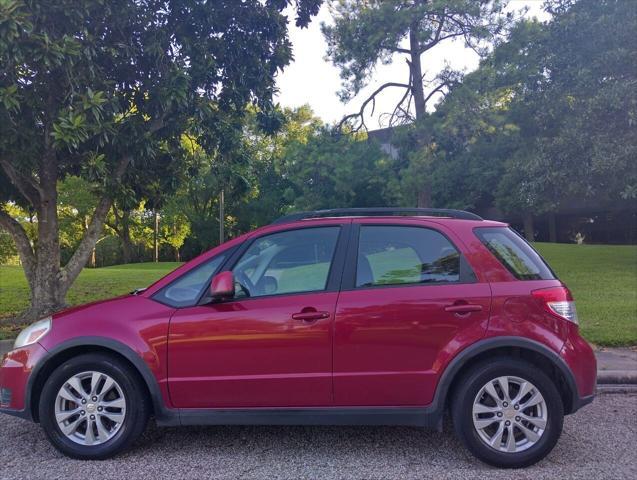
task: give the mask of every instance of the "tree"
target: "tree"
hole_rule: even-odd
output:
[[[304,145],[314,136],[319,133],[323,125],[321,119],[315,116],[308,104],[294,109],[285,108],[277,110],[281,117],[281,123],[278,129],[272,132],[265,132],[258,126],[257,117],[252,111],[246,122],[244,134],[248,141],[248,149],[250,158],[249,169],[244,172],[244,176],[250,186],[250,190],[241,202],[230,202],[229,213],[237,220],[233,226],[234,233],[241,233],[270,222],[287,212],[292,206],[293,199],[289,194],[295,186],[288,171],[289,152],[297,146]]]
[[[286,175],[293,185],[285,195],[294,210],[310,210],[343,207],[372,207],[387,205],[387,179],[392,177],[393,163],[389,155],[382,151],[376,143],[369,141],[365,134],[343,135],[331,129],[323,128],[304,143],[292,144],[285,154]]]
[[[553,209],[568,201],[580,203],[592,199],[596,205],[637,200],[637,67],[637,3],[614,0],[581,0],[577,2],[561,0],[547,4],[554,18],[546,26],[535,48],[538,59],[536,73],[522,81],[523,92],[512,106],[513,115],[523,128],[522,135],[532,140],[531,157],[519,156],[511,167],[514,182],[516,174],[525,176],[528,196],[536,201],[534,207],[541,212]],[[515,62],[522,65],[524,60],[519,54]]]
[[[502,13],[506,0],[379,0],[333,0],[334,26],[323,25],[323,31],[328,43],[328,55],[336,66],[340,68],[343,82],[342,99],[347,100],[358,94],[371,78],[378,62],[391,63],[402,56],[409,67],[409,76],[382,84],[362,103],[358,112],[345,116],[340,125],[357,120],[353,125],[354,131],[366,127],[364,118],[366,110],[370,105],[373,114],[376,96],[388,88],[404,89],[404,94],[389,116],[389,126],[420,120],[427,116],[427,104],[447,92],[462,79],[461,73],[448,68],[434,75],[423,63],[423,56],[446,40],[462,38],[466,45],[480,54],[486,53],[488,43],[501,33],[512,21],[512,15]],[[427,207],[431,203],[429,182],[425,180],[417,199],[417,206]]]
[[[412,202],[424,177],[430,179],[434,205],[483,210],[495,205],[503,212],[524,218],[526,236],[533,238],[532,216],[553,211],[566,204],[594,203],[598,208],[626,204],[637,197],[637,174],[635,133],[637,72],[635,68],[637,51],[637,6],[630,2],[580,0],[554,2],[547,5],[553,16],[550,22],[521,21],[512,28],[508,37],[450,92],[432,114],[405,129],[407,138],[398,148],[410,157],[400,175],[399,193],[410,196],[402,202]],[[411,147],[416,143],[410,136],[427,140],[418,148]]]
[[[197,131],[204,149],[223,148],[240,126],[241,113],[250,101],[266,113],[270,111],[275,74],[291,60],[291,50],[287,35],[287,20],[282,11],[292,1],[226,0],[135,1],[123,0],[0,0],[0,201],[11,200],[34,209],[37,219],[37,241],[33,247],[20,223],[4,208],[0,208],[0,226],[11,234],[20,256],[31,292],[31,306],[25,317],[34,319],[62,307],[68,289],[86,263],[101,232],[104,220],[130,165],[143,169],[160,150],[178,146],[183,129]],[[65,265],[61,263],[60,250],[57,184],[69,175],[81,176],[91,182],[98,200],[83,238]],[[305,27],[320,5],[320,0],[296,0],[297,24]]]

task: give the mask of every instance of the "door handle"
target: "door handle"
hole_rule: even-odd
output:
[[[478,312],[483,310],[483,306],[476,304],[455,304],[449,305],[444,307],[445,311],[456,314],[468,314],[474,312]]]
[[[292,318],[296,320],[301,320],[307,322],[311,322],[316,321],[320,319],[324,319],[330,317],[329,312],[321,311],[305,311],[297,313],[292,315]]]

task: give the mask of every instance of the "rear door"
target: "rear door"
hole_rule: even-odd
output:
[[[478,283],[463,255],[460,242],[441,226],[433,223],[403,220],[401,224],[383,224],[381,219],[362,219],[354,225],[346,269],[335,315],[334,359],[334,390],[335,404],[345,406],[421,406],[431,403],[442,366],[461,346],[484,336],[487,327],[491,299],[490,286],[486,283]]]

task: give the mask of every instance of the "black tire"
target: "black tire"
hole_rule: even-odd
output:
[[[563,423],[563,404],[559,393],[553,381],[537,367],[523,360],[501,357],[478,365],[473,368],[462,378],[454,392],[451,407],[451,412],[456,433],[468,450],[480,460],[490,465],[503,468],[519,468],[529,466],[541,460],[550,453],[556,444],[561,434]],[[513,376],[529,381],[537,387],[546,402],[547,418],[547,424],[541,437],[534,445],[523,451],[511,453],[498,450],[487,445],[481,438],[473,423],[473,402],[480,391],[489,381],[502,376]]]
[[[45,383],[40,399],[39,408],[39,416],[40,422],[48,438],[55,448],[64,454],[72,458],[88,460],[99,460],[109,458],[129,448],[136,439],[142,434],[146,427],[150,412],[146,391],[136,371],[127,364],[116,357],[101,353],[92,353],[78,356],[70,359],[58,367],[50,376]],[[76,443],[68,438],[62,432],[55,419],[55,404],[58,392],[67,380],[73,376],[84,371],[95,371],[108,375],[118,383],[126,400],[126,414],[121,426],[115,435],[105,442],[97,445],[83,445]]]

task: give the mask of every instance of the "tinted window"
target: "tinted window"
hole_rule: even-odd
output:
[[[379,285],[458,282],[460,278],[460,254],[445,236],[434,230],[416,227],[390,226],[362,226],[360,231],[356,279],[356,287]]]
[[[487,227],[475,229],[475,233],[482,242],[493,254],[517,279],[524,280],[544,280],[553,279],[556,277],[537,252],[521,237],[510,228],[502,227],[490,228]]]
[[[163,303],[176,307],[192,306],[198,301],[204,289],[209,286],[210,280],[213,275],[221,265],[226,255],[219,255],[186,273],[158,292],[153,298]]]
[[[262,237],[256,240],[243,255],[233,270],[237,284],[236,293],[237,297],[252,297],[299,292],[321,291],[325,289],[336,245],[340,227],[321,227],[282,232]]]

